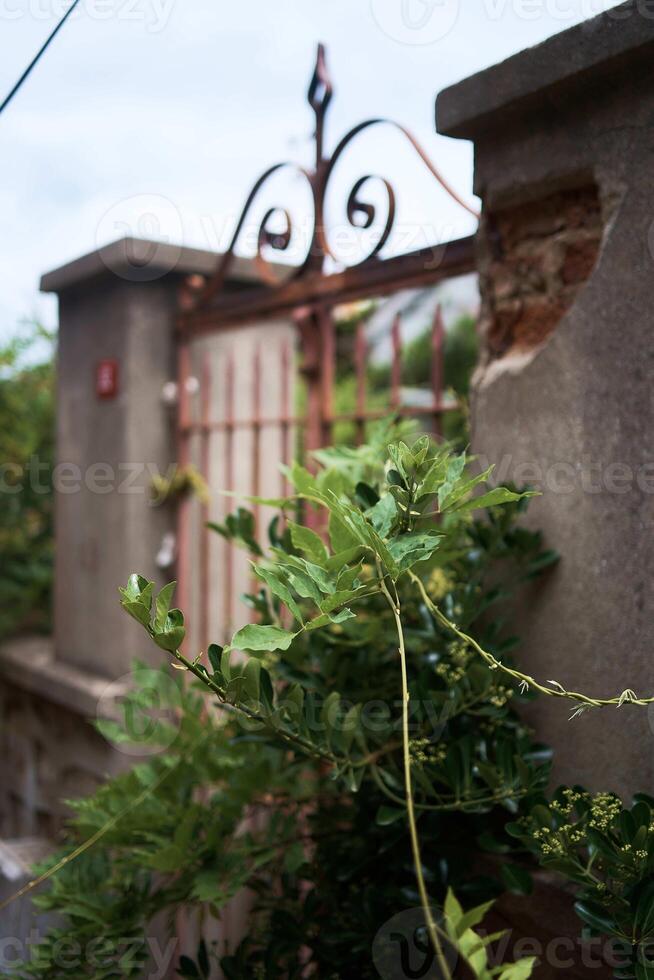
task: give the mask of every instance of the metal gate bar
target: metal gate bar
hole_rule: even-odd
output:
[[[389,410],[368,408],[367,360],[368,346],[364,321],[357,324],[354,344],[355,410],[351,412],[333,412],[337,342],[337,330],[329,310],[305,312],[304,327],[308,315],[313,322],[308,360],[304,357],[307,388],[307,410],[304,416],[290,410],[290,399],[293,386],[291,343],[283,341],[277,355],[272,350],[269,361],[259,341],[253,346],[251,372],[252,383],[251,414],[237,417],[235,401],[235,366],[233,352],[227,351],[217,359],[224,401],[223,418],[214,418],[213,372],[209,351],[202,350],[200,388],[193,397],[188,344],[180,350],[180,403],[178,439],[180,465],[189,465],[193,440],[199,440],[199,470],[209,488],[215,482],[212,464],[213,435],[222,434],[221,490],[235,493],[235,457],[242,435],[248,435],[251,448],[249,488],[245,496],[267,496],[267,488],[261,486],[263,436],[278,432],[281,462],[287,466],[296,455],[292,445],[293,437],[304,444],[305,453],[330,443],[336,424],[351,424],[359,442],[365,438],[367,424],[392,414],[399,418],[423,418],[435,434],[441,434],[443,415],[460,407],[456,399],[445,400],[443,367],[444,327],[441,308],[437,305],[431,324],[430,343],[431,355],[430,376],[431,404],[413,405],[402,403],[403,342],[401,313],[394,316],[391,331]],[[204,650],[209,640],[211,594],[222,589],[222,623],[226,631],[231,627],[234,597],[234,555],[232,546],[222,541],[221,583],[211,583],[211,541],[214,534],[206,526],[211,514],[208,500],[200,505],[199,550],[200,557],[198,630],[200,644]],[[188,583],[191,524],[190,500],[180,501],[178,531],[178,566],[181,585]],[[262,388],[267,373],[279,371],[281,413],[269,415],[262,413]],[[239,503],[232,496],[223,496],[220,508],[222,521]],[[188,592],[183,588],[179,603],[191,610]],[[282,496],[287,492],[287,480],[281,471],[279,485]],[[253,507],[258,527],[261,508],[256,502]],[[199,401],[199,411],[193,411],[192,398]]]
[[[210,487],[214,482],[213,449],[222,445],[222,464],[217,481],[227,490],[236,491],[236,454],[245,443],[249,444],[248,494],[262,495],[263,453],[269,447],[273,432],[278,433],[281,461],[290,464],[301,441],[305,461],[312,451],[331,442],[337,426],[351,425],[356,441],[364,441],[368,424],[390,413],[422,419],[436,433],[442,432],[442,415],[459,407],[444,397],[443,351],[445,334],[440,308],[436,310],[431,327],[430,403],[404,404],[402,318],[397,315],[391,329],[390,381],[387,407],[369,408],[368,360],[369,346],[364,321],[357,324],[352,359],[355,377],[354,409],[350,412],[334,410],[339,336],[333,313],[338,305],[414,287],[425,288],[475,270],[474,238],[467,237],[385,259],[379,256],[391,233],[395,218],[395,191],[386,177],[377,178],[386,194],[386,210],[383,216],[363,193],[371,175],[358,178],[346,201],[347,220],[354,229],[381,228],[366,258],[347,269],[327,273],[336,258],[329,245],[325,219],[325,200],[332,173],[351,142],[373,126],[389,125],[408,142],[441,189],[470,214],[477,214],[451,187],[407,129],[394,121],[377,118],[364,120],[346,133],[328,156],[325,152],[324,126],[333,91],[324,48],[320,44],[307,98],[315,117],[315,163],[312,169],[296,168],[308,182],[314,207],[308,252],[302,264],[279,281],[280,266],[273,266],[267,256],[271,250],[286,251],[295,235],[287,208],[268,208],[258,228],[255,262],[261,274],[261,284],[250,288],[225,288],[237,245],[257,195],[269,178],[291,164],[274,164],[256,181],[241,212],[230,244],[208,281],[196,276],[186,283],[186,301],[179,317],[179,358],[178,465],[187,467],[197,442],[200,471]],[[210,505],[192,510],[190,500],[181,500],[178,521],[178,571],[181,607],[191,609],[190,596],[192,513],[199,525],[197,631],[202,645],[208,641],[213,550],[206,527]],[[297,363],[292,343],[284,341],[276,354],[258,334],[249,364],[235,363],[231,349],[210,362],[205,339],[236,327],[244,330],[286,320],[295,325],[298,352]],[[221,626],[227,631],[231,626],[237,569],[232,547],[223,541],[220,564]],[[198,402],[191,403],[191,346],[202,349]],[[306,383],[306,411],[302,416],[291,402],[297,371]],[[242,413],[242,396],[235,388],[247,366],[251,395],[248,412]],[[273,374],[281,388],[272,413],[262,397]],[[225,496],[219,510],[223,519],[234,506],[234,500]],[[216,417],[213,387],[214,382],[223,407]],[[283,473],[278,483],[283,495],[288,485]],[[262,508],[254,506],[258,526]]]

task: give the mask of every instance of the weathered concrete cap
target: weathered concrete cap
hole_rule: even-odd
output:
[[[654,54],[654,3],[649,0],[630,0],[622,4],[550,38],[541,44],[525,50],[440,92],[436,101],[436,128],[439,133],[452,137],[473,139],[481,132],[565,95],[566,90],[580,87],[590,89],[627,66],[631,68]]]
[[[129,281],[151,281],[169,274],[187,275],[194,274],[209,276],[216,270],[221,254],[213,251],[177,245],[172,243],[131,237],[124,237],[42,275],[40,286],[41,291],[59,293],[83,282],[104,275],[113,275]],[[253,260],[235,256],[227,278],[232,282],[259,282],[260,277]]]
[[[65,663],[55,657],[54,644],[51,637],[26,636],[12,639],[0,647],[0,678],[49,702],[57,704],[84,718],[94,718],[100,715],[119,720],[119,713],[110,713],[119,700],[104,697],[110,682],[107,678]],[[127,693],[127,686],[121,682],[114,682],[115,692],[119,695]]]

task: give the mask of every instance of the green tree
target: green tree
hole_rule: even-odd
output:
[[[465,313],[457,319],[445,333],[443,352],[445,386],[455,392],[458,397],[465,399],[469,393],[471,376],[477,361],[479,346],[475,318]],[[431,328],[428,327],[407,344],[403,352],[403,362],[402,379],[404,384],[412,386],[430,385],[432,349]],[[373,387],[378,390],[389,387],[390,381],[390,366],[385,364],[373,368],[371,372]]]

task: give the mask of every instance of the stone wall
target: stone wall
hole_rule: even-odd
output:
[[[654,431],[652,304],[654,202],[650,177],[654,167],[654,86],[651,69],[654,52],[654,21],[631,1],[441,92],[436,104],[439,131],[475,141],[475,189],[483,201],[480,251],[485,303],[485,356],[475,378],[472,409],[473,450],[497,467],[496,480],[533,484],[544,493],[530,506],[527,523],[543,530],[547,545],[561,553],[559,566],[520,597],[514,620],[523,640],[518,660],[545,684],[550,678],[593,696],[618,696],[627,688],[644,697],[654,691],[651,663],[654,646]],[[628,795],[654,786],[654,744],[648,709],[627,707],[593,710],[569,723],[571,703],[540,697],[530,713],[539,735],[555,748],[555,778]]]
[[[88,793],[107,776],[137,761],[97,735],[94,720],[117,712],[123,691],[130,687],[132,662],[137,659],[156,665],[166,662],[163,654],[120,608],[118,589],[135,570],[162,584],[175,577],[176,546],[168,549],[169,566],[159,565],[163,541],[176,533],[176,506],[152,506],[152,475],[170,476],[177,461],[177,410],[174,401],[177,366],[176,322],[181,300],[187,293],[188,277],[211,274],[219,259],[214,253],[127,238],[44,275],[41,287],[59,298],[59,338],[57,376],[57,466],[55,484],[55,637],[12,640],[0,649],[0,836],[57,836],[67,812],[63,800]],[[201,376],[199,353],[206,351],[215,373],[213,421],[224,419],[222,364],[227,340],[238,369],[234,410],[238,419],[252,416],[252,389],[246,373],[251,360],[252,334],[246,327],[224,336],[208,336],[193,346],[193,381]],[[227,500],[217,491],[225,485],[224,445],[218,433],[210,441],[209,469],[213,486],[209,515],[220,520]],[[198,541],[205,514],[194,504],[190,564],[190,643],[201,643],[193,631],[198,621]],[[220,540],[211,543],[212,578],[211,635],[222,636],[227,627],[221,620],[220,590],[224,585]],[[233,467],[237,487],[249,493],[251,458],[246,432],[236,431]],[[265,431],[261,457],[262,481],[278,471],[278,443]],[[225,289],[237,289],[257,279],[253,263],[237,258]],[[237,616],[236,601],[250,582],[246,557],[234,560],[233,607],[230,618]],[[269,353],[281,335],[289,337],[290,325],[278,323],[253,331]],[[114,392],[108,397],[98,389],[98,364],[111,361],[117,373]],[[261,410],[272,416],[279,415],[280,388],[267,379]],[[192,461],[199,463],[196,444]],[[172,388],[173,401],[163,395]]]
[[[17,838],[34,835],[54,842],[70,812],[64,801],[94,792],[107,777],[136,760],[123,757],[92,727],[88,719],[40,694],[33,693],[5,681],[0,690],[0,712],[2,719],[0,738],[0,807],[2,838]]]

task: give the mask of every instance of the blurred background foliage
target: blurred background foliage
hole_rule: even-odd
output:
[[[0,491],[2,495],[0,510],[0,629],[4,635],[27,631],[46,631],[50,628],[53,555],[53,516],[52,471],[54,463],[54,362],[55,336],[37,323],[27,322],[0,350]]]
[[[468,401],[471,379],[478,357],[479,345],[475,316],[459,310],[453,318],[447,316],[443,350],[443,376],[445,401],[458,402],[459,408],[444,413],[442,423],[442,435],[461,449],[468,443]],[[356,327],[360,322],[369,320],[378,308],[375,303],[354,305],[336,316],[338,335],[334,411],[337,416],[356,411],[357,382],[354,367],[354,339]],[[423,329],[404,344],[402,352],[401,385],[405,403],[410,405],[417,395],[419,400],[431,390],[432,342],[431,324],[426,321]],[[367,405],[369,410],[383,412],[388,410],[391,375],[390,357],[378,357],[373,354],[367,366]],[[350,423],[339,423],[334,428],[334,443],[345,444],[353,442],[356,435],[355,426]]]

